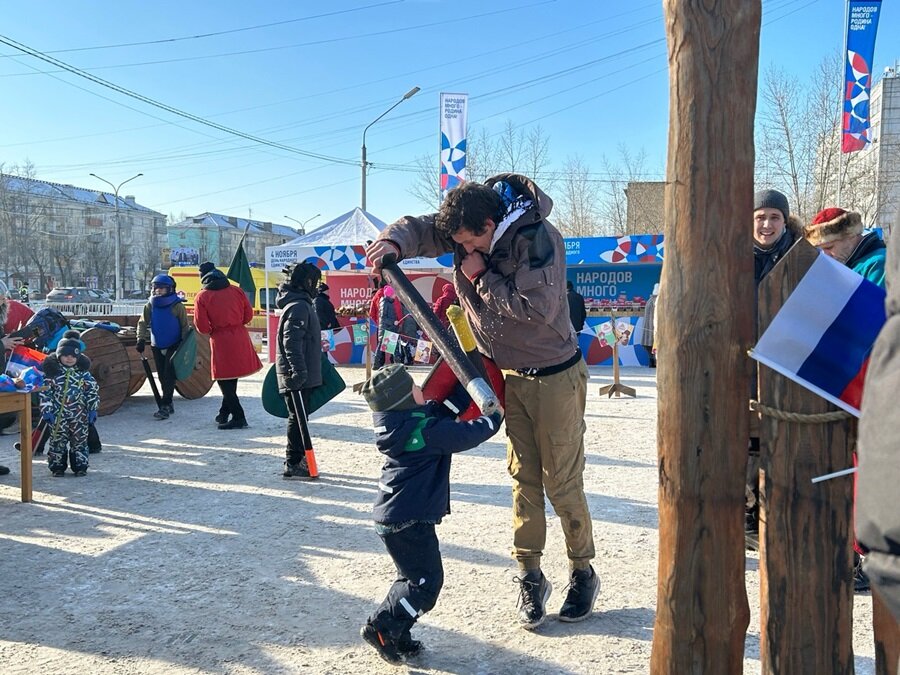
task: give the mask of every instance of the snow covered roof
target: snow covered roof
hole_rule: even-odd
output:
[[[330,246],[363,245],[368,241],[374,240],[386,226],[384,222],[366,211],[357,207],[352,210],[339,216],[319,227],[285,244],[287,246]]]
[[[23,177],[1,174],[0,178],[3,182],[6,190],[26,193],[39,197],[50,199],[76,202],[88,205],[115,207],[115,197],[113,193],[95,190]],[[132,201],[126,200],[125,196],[119,195],[118,202],[119,209],[132,210],[160,216],[165,215]]]
[[[294,228],[279,224],[253,220],[237,217],[207,212],[174,224],[170,226],[175,228],[210,227],[229,229],[235,229],[243,232],[249,224],[251,232],[270,232],[288,238],[298,236],[298,231]]]

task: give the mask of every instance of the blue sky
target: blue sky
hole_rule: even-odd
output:
[[[560,169],[567,158],[578,153],[602,180],[601,154],[614,157],[620,144],[648,153],[648,178],[663,178],[668,110],[667,68],[661,0],[618,3],[589,0],[497,0],[487,3],[464,0],[336,0],[329,2],[104,2],[53,0],[38,4],[4,2],[2,35],[113,84],[209,121],[300,150],[300,154],[236,137],[141,102],[0,44],[0,80],[4,92],[0,115],[0,163],[34,162],[38,178],[100,189],[105,186],[89,175],[93,172],[116,184],[141,171],[144,175],[122,189],[143,204],[167,214],[214,212],[291,224],[283,215],[309,222],[308,230],[360,204],[360,149],[363,129],[415,85],[422,89],[369,129],[366,138],[368,159],[374,166],[367,178],[367,210],[386,221],[428,210],[408,192],[418,157],[432,155],[438,181],[438,104],[440,91],[469,93],[469,128],[498,134],[507,121],[526,130],[538,124],[549,139],[551,164]],[[799,79],[808,79],[821,59],[842,47],[845,2],[838,0],[764,0],[760,73],[774,62]],[[880,21],[874,73],[900,58],[900,6],[886,0]]]

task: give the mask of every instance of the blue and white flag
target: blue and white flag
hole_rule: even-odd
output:
[[[753,358],[856,416],[860,415],[864,377],[874,342],[886,320],[884,290],[842,264],[823,254],[819,255],[785,302],[751,352]]]
[[[440,177],[441,195],[443,200],[449,190],[466,181],[467,108],[468,94],[462,94],[440,93],[440,131],[441,138],[440,161]]]
[[[845,60],[844,102],[842,132],[842,153],[848,153],[864,149],[871,143],[870,118],[870,93],[872,82],[872,71],[875,42],[882,0],[850,0],[849,5]]]

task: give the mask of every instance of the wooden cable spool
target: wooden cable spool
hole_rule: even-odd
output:
[[[130,368],[130,377],[127,395],[130,396],[138,392],[146,381],[146,375],[141,362],[141,355],[136,351],[135,346],[137,341],[134,333],[119,332],[118,337],[126,351],[128,357]],[[155,373],[155,363],[151,356],[149,360],[152,369]]]
[[[194,370],[189,378],[176,381],[175,388],[181,397],[190,400],[201,398],[207,394],[212,387],[213,381],[211,375],[211,356],[209,336],[197,332],[196,336],[197,346]]]
[[[99,386],[100,405],[98,411],[99,416],[112,414],[122,405],[128,393],[131,371],[128,354],[120,339],[111,331],[100,328],[91,328],[81,334],[81,339],[85,344],[85,351],[91,361],[90,371]]]

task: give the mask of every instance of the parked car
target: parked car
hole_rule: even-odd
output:
[[[93,313],[111,313],[113,308],[111,298],[102,292],[86,287],[58,287],[48,293],[46,300],[48,306],[60,306],[71,307],[71,311],[78,313],[89,311]],[[86,307],[72,307],[73,306],[84,306]],[[85,306],[91,305],[89,309]]]

